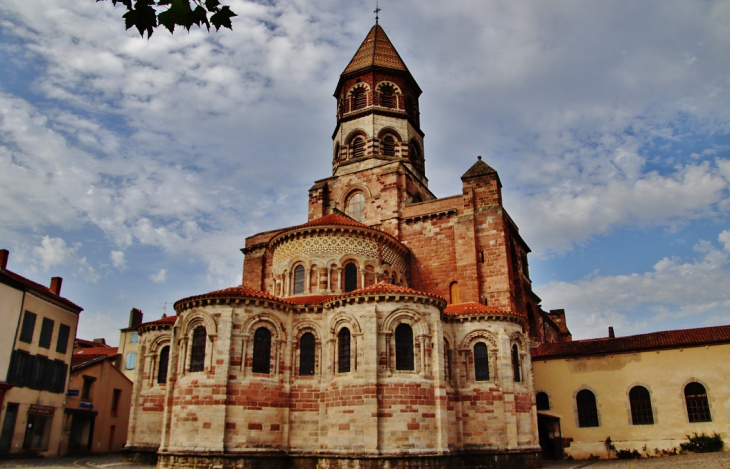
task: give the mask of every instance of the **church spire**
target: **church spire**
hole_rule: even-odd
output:
[[[345,69],[343,75],[350,73],[369,67],[376,66],[401,71],[408,72],[407,67],[394,47],[382,27],[376,22],[355,54]]]

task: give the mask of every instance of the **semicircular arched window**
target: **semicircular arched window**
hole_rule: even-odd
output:
[[[299,375],[302,376],[313,376],[315,373],[315,355],[316,343],[314,335],[308,331],[307,333],[303,334],[300,340],[300,352]]]
[[[395,152],[396,142],[395,138],[391,134],[384,137],[382,144],[382,154],[385,156],[395,156]]]
[[[545,392],[538,392],[536,395],[536,409],[539,411],[545,411],[550,410],[549,395]]]
[[[632,419],[632,425],[650,425],[654,424],[650,393],[647,389],[641,386],[635,386],[630,390],[629,395]]]
[[[348,198],[346,213],[352,218],[357,221],[362,221],[365,217],[365,199],[364,195],[360,192],[356,192]]]
[[[159,356],[158,372],[158,376],[157,380],[158,384],[165,384],[167,381],[168,370],[169,364],[169,355],[170,347],[166,346],[161,349]]]
[[[350,332],[348,328],[342,328],[338,334],[338,373],[345,373],[350,371]]]
[[[486,344],[482,342],[477,342],[474,347],[474,356],[475,378],[476,381],[489,381],[489,373],[488,350]]]
[[[698,422],[708,422],[712,421],[706,389],[701,383],[693,382],[687,385],[684,390],[689,423]]]
[[[414,370],[414,345],[412,328],[407,324],[401,324],[395,328],[396,356],[396,370],[401,370],[410,371]]]
[[[588,427],[598,427],[599,425],[596,401],[595,395],[589,390],[583,389],[576,394],[576,402],[578,414],[579,427],[583,428]]]
[[[260,327],[255,331],[254,338],[252,372],[257,373],[270,374],[271,349],[271,332],[265,327]]]
[[[299,265],[294,268],[293,294],[300,294],[304,293],[305,281],[305,270],[303,265]]]
[[[198,372],[204,370],[205,358],[205,353],[207,333],[205,327],[199,325],[193,332],[192,339],[190,372]]]
[[[349,292],[353,291],[357,289],[357,282],[358,270],[356,264],[352,263],[345,264],[344,273],[344,291]]]
[[[358,158],[365,156],[365,142],[364,138],[360,137],[356,137],[352,142],[351,146],[352,148],[352,158]]]
[[[512,356],[513,376],[515,382],[521,382],[521,370],[519,353],[517,345],[513,345],[512,350]]]

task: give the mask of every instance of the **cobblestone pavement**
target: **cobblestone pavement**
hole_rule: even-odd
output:
[[[730,469],[730,451],[727,452],[676,456],[636,460],[609,460],[587,461],[545,461],[543,468],[548,469],[580,469],[585,468],[600,469]],[[138,463],[126,462],[120,453],[112,454],[54,458],[12,459],[0,459],[0,469],[19,469],[34,468],[57,469],[73,468],[82,469],[153,469],[154,466]]]

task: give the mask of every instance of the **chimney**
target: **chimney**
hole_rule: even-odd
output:
[[[50,288],[51,292],[55,294],[60,296],[61,288],[63,279],[60,277],[52,277],[51,282]]]
[[[103,338],[95,338],[94,340],[93,338],[93,343],[101,345],[106,345],[105,339]]]
[[[613,326],[609,326],[608,329],[608,337],[611,338],[615,338],[615,335]]]
[[[3,249],[1,250],[0,251],[0,269],[4,270],[7,268],[7,264],[9,256],[9,252],[7,249]]]
[[[129,323],[129,328],[137,327],[139,325],[143,322],[143,313],[140,309],[134,308],[132,308],[130,312]]]

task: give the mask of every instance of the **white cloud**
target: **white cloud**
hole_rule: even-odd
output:
[[[114,250],[110,252],[110,259],[114,267],[121,271],[126,270],[126,262],[125,253],[122,251],[116,251]]]
[[[156,273],[149,276],[149,277],[153,282],[158,283],[165,283],[167,278],[167,273],[166,269],[161,269]]]
[[[48,236],[43,236],[40,246],[33,247],[33,253],[42,267],[44,271],[48,271],[50,268],[69,263],[76,255],[80,245],[68,246],[63,238],[55,238]]]

